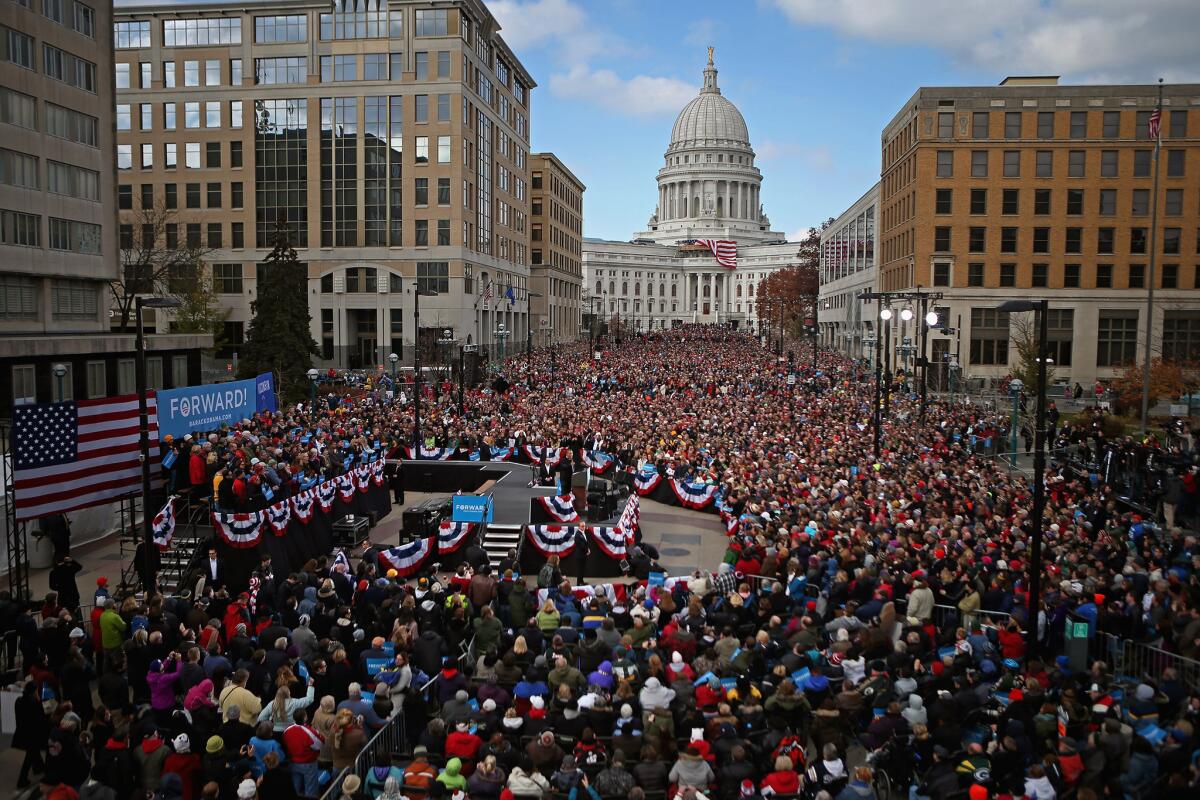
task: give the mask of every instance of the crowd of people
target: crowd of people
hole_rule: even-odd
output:
[[[1107,483],[1048,471],[1041,596],[1029,618],[1031,479],[973,451],[971,438],[1004,422],[971,405],[933,402],[922,424],[909,397],[893,395],[880,458],[872,457],[872,382],[868,370],[829,351],[790,364],[742,334],[719,328],[692,326],[628,339],[595,357],[583,346],[511,359],[508,391],[473,390],[461,415],[455,399],[432,390],[423,405],[423,431],[437,446],[548,444],[610,452],[625,466],[719,484],[729,530],[725,560],[653,585],[632,578],[583,591],[549,565],[536,576],[521,576],[512,562],[402,580],[369,556],[352,563],[321,557],[284,576],[263,562],[251,587],[223,585],[217,569],[198,596],[122,595],[100,585],[88,619],[49,596],[40,611],[3,598],[0,619],[18,634],[25,676],[14,745],[25,750],[19,785],[36,777],[46,798],[214,800],[336,795],[365,800],[661,800],[869,800],[888,782],[895,796],[940,800],[1194,797],[1200,789],[1200,689],[1169,666],[1148,674],[1122,675],[1102,642],[1139,641],[1191,660],[1200,656],[1200,550],[1186,514],[1161,522],[1123,507]],[[356,459],[412,441],[412,407],[393,398],[365,395],[290,408],[184,443],[170,479],[231,509],[255,507],[264,486],[286,495]],[[395,731],[364,774],[345,772],[377,731]],[[1083,622],[1093,646],[1084,664],[1068,655],[1068,627]]]

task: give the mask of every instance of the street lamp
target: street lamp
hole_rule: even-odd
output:
[[[441,335],[437,341],[438,345],[444,347],[445,359],[447,368],[452,375],[453,370],[453,361],[451,347],[456,341],[453,336],[453,331],[448,328],[442,329]]]
[[[914,314],[911,308],[906,307],[901,310],[900,315],[901,320],[905,322],[912,321]]]
[[[505,324],[505,323],[498,323],[493,335],[499,342],[500,356],[500,368],[503,372],[503,364],[505,357],[505,340],[509,337],[510,333]]]
[[[311,383],[310,402],[315,403],[317,394],[319,371],[315,368],[310,368],[306,374]]]
[[[397,376],[397,367],[400,356],[394,352],[393,352],[388,355],[388,359],[391,364],[391,370],[394,384]]]
[[[1011,466],[1017,467],[1019,414],[1019,402],[1021,393],[1024,388],[1024,382],[1019,378],[1013,378],[1010,382],[1009,389],[1012,406],[1010,426],[1010,443],[1011,447],[1010,462]]]
[[[421,445],[420,428],[421,378],[420,347],[419,300],[421,296],[433,297],[437,295],[436,291],[421,287],[421,283],[418,279],[414,284],[414,331],[415,335],[414,346],[414,449],[418,453]]]
[[[526,313],[527,332],[526,353],[526,366],[527,388],[532,389],[532,376],[531,357],[533,330],[532,325],[532,305],[531,300],[545,296],[539,292],[528,291],[526,294],[527,298],[526,302],[527,306]]]
[[[152,516],[149,512],[149,501],[151,488],[147,392],[146,344],[144,334],[143,309],[148,307],[158,309],[177,308],[182,304],[177,298],[136,296],[135,302],[136,346],[136,379],[139,407],[139,443],[142,479],[142,530],[146,573],[144,590],[148,598],[154,585]]]
[[[62,363],[55,363],[51,369],[53,374],[56,378],[57,386],[57,401],[62,403],[65,399],[64,392],[63,380],[68,371],[68,367]]]
[[[1043,530],[1045,450],[1046,384],[1047,361],[1044,356],[1048,330],[1048,300],[1009,300],[996,307],[998,311],[1006,313],[1036,312],[1038,333],[1036,345],[1037,365],[1037,398],[1035,424],[1035,445],[1033,474],[1033,506],[1030,517],[1031,531],[1031,551],[1027,630],[1027,652],[1032,653],[1037,641],[1037,633],[1040,602],[1040,586],[1042,563],[1041,549]]]

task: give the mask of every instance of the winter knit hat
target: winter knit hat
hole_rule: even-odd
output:
[[[185,754],[190,751],[190,741],[188,735],[185,733],[181,733],[172,739],[172,745],[177,753]]]

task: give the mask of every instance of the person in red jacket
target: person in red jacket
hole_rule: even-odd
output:
[[[196,445],[192,445],[190,449],[190,455],[188,465],[189,480],[193,487],[193,490],[203,494],[203,488],[210,483],[207,475],[206,462],[200,447]]]
[[[483,742],[481,738],[470,731],[468,723],[464,722],[459,722],[452,733],[446,736],[444,748],[446,759],[458,757],[463,764],[462,774],[469,775]]]
[[[172,740],[173,752],[167,756],[162,769],[163,776],[173,773],[179,776],[182,784],[182,800],[193,800],[199,795],[198,784],[202,771],[200,755],[190,752],[190,741],[187,733],[181,733]]]
[[[790,757],[782,755],[775,759],[774,771],[765,776],[760,784],[760,791],[765,795],[771,793],[779,795],[790,795],[799,793],[799,775],[795,770],[793,763]]]
[[[296,793],[304,797],[319,797],[319,767],[316,763],[324,742],[324,737],[308,724],[308,715],[306,709],[300,708],[293,713],[294,723],[285,729],[282,735],[283,744],[289,762]]]
[[[1000,630],[998,634],[1000,650],[1003,658],[1019,661],[1023,659],[1025,651],[1025,638],[1015,621],[1010,621],[1006,627]]]

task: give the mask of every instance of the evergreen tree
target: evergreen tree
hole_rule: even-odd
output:
[[[279,397],[286,402],[303,399],[307,393],[307,372],[312,366],[312,357],[320,353],[310,331],[311,318],[307,295],[307,267],[299,261],[290,242],[287,227],[280,223],[275,233],[274,249],[258,267],[257,298],[251,305],[253,317],[239,360],[239,377],[249,378],[265,372],[273,372]]]

